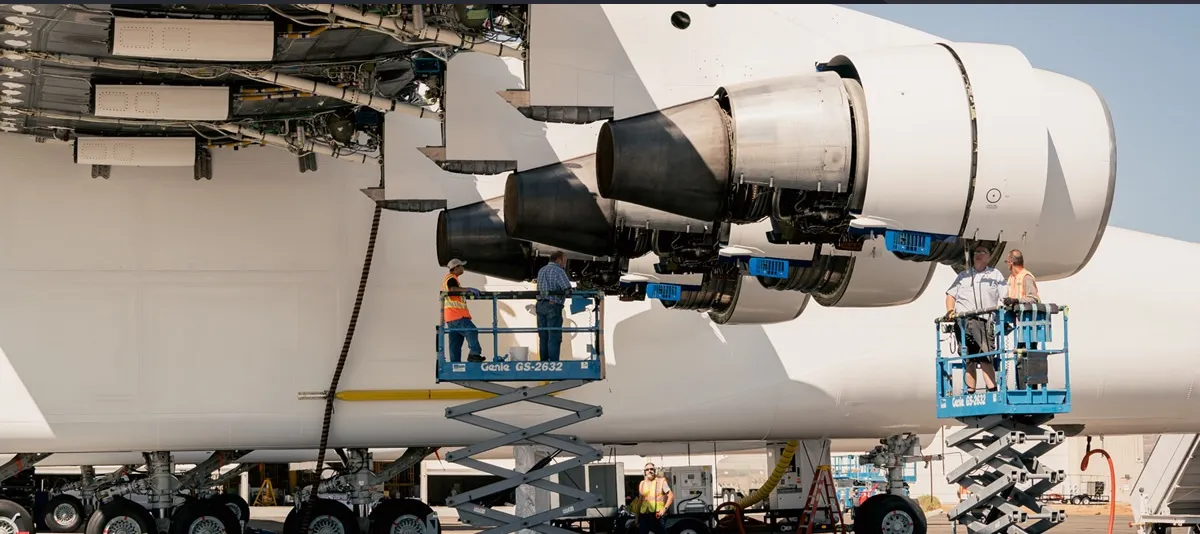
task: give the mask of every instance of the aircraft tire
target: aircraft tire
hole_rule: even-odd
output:
[[[880,534],[884,533],[905,534],[926,534],[927,526],[925,515],[911,499],[889,494],[879,494],[869,498],[860,505],[855,516],[854,527],[855,534]]]
[[[15,528],[18,533],[34,533],[34,517],[21,505],[13,501],[0,499],[0,523],[6,523],[9,528]]]
[[[360,534],[357,518],[351,510],[340,502],[329,499],[318,499],[310,515],[309,524],[309,532],[320,530],[311,528],[314,523],[327,521],[336,523],[336,527],[340,530],[340,534]],[[301,530],[302,511],[300,507],[293,507],[284,521],[282,534],[300,534]]]
[[[243,531],[250,520],[250,508],[248,503],[240,495],[227,493],[223,493],[215,495],[207,500],[217,504],[225,506],[235,513],[235,515]]]
[[[137,503],[121,497],[114,497],[113,499],[100,505],[89,519],[85,530],[86,534],[104,534],[110,526],[119,524],[121,528],[113,529],[129,534],[157,534],[157,528],[152,517],[146,509]]]
[[[172,513],[169,534],[192,534],[201,532],[213,534],[242,534],[242,528],[236,513],[224,504],[210,499],[188,501],[179,507]]]
[[[88,518],[85,508],[81,500],[71,494],[59,494],[50,498],[44,507],[43,521],[49,530],[56,533],[71,533],[80,532],[86,526]]]
[[[404,498],[405,499],[388,499],[380,502],[375,506],[370,515],[369,529],[368,534],[441,534],[440,521],[436,533],[426,533],[424,528],[426,519],[434,510],[420,500]]]

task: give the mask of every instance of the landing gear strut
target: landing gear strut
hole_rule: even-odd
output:
[[[888,474],[887,492],[872,496],[857,507],[854,516],[854,534],[925,534],[927,530],[926,517],[919,504],[908,496],[907,485],[904,479],[904,467],[910,462],[940,460],[941,455],[923,456],[918,436],[910,432],[881,439],[880,444],[859,459],[860,465],[872,465],[886,469]]]

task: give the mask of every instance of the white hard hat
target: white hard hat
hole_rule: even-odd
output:
[[[456,258],[450,260],[447,264],[447,268],[452,269],[459,266],[465,266],[467,262],[461,260]]]

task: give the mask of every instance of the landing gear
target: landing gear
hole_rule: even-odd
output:
[[[34,520],[31,514],[21,505],[9,500],[0,500],[0,534],[11,534],[30,533],[34,532]]]
[[[415,499],[385,499],[370,507],[377,497],[370,489],[390,480],[418,463],[436,449],[432,448],[411,447],[402,456],[377,474],[371,470],[372,457],[366,449],[338,450],[346,468],[336,476],[322,481],[316,488],[309,486],[299,492],[297,498],[299,505],[290,511],[284,523],[283,534],[300,534],[303,522],[307,517],[309,534],[441,534],[440,520],[432,508]],[[312,491],[345,494],[351,506],[326,498],[319,498],[311,511],[306,509]]]
[[[43,521],[50,531],[56,533],[76,533],[82,530],[88,517],[86,509],[81,499],[69,494],[59,494],[50,498],[46,504],[43,516]]]
[[[872,465],[886,469],[888,474],[887,492],[872,496],[858,506],[854,514],[854,534],[925,534],[928,528],[925,514],[917,502],[908,497],[904,475],[904,468],[908,463],[941,459],[941,455],[926,456],[922,455],[919,437],[912,433],[904,433],[881,439],[879,445],[859,459],[860,465]]]

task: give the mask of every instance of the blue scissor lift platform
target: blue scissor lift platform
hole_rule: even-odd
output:
[[[585,490],[551,482],[545,478],[602,459],[602,451],[573,436],[550,434],[558,429],[600,416],[601,407],[556,397],[558,393],[604,379],[605,373],[603,350],[603,292],[573,289],[566,298],[570,303],[571,316],[588,310],[590,317],[589,325],[544,327],[542,331],[558,330],[565,334],[592,335],[586,358],[561,361],[517,361],[499,353],[499,336],[507,334],[538,334],[539,328],[500,326],[501,301],[533,303],[541,293],[534,291],[481,292],[477,295],[455,294],[469,301],[490,301],[493,325],[474,329],[482,336],[492,335],[492,357],[483,362],[453,362],[448,359],[449,334],[471,329],[449,328],[443,319],[437,330],[437,358],[435,369],[437,382],[448,382],[496,396],[446,409],[446,417],[499,433],[498,437],[446,454],[446,460],[499,477],[503,480],[447,498],[447,505],[454,507],[465,524],[489,527],[480,534],[508,534],[525,528],[549,534],[577,534],[572,531],[550,525],[550,521],[600,505],[601,498]],[[529,485],[571,498],[575,502],[527,517],[521,517],[495,510],[476,502],[520,486]],[[541,462],[525,473],[502,468],[479,460],[473,457],[503,446],[536,444],[546,446],[574,457],[552,465],[547,461]],[[564,410],[567,415],[531,426],[519,427],[481,416],[480,412],[521,402],[528,402]],[[498,382],[541,382],[534,386],[511,386]],[[442,302],[451,295],[441,293]]]
[[[955,529],[962,524],[970,534],[1015,533],[1041,533],[1065,520],[1065,513],[1040,504],[1037,498],[1063,481],[1066,473],[1049,469],[1038,459],[1065,441],[1065,434],[1047,425],[1056,414],[1068,413],[1071,408],[1067,319],[1069,308],[1053,304],[1020,303],[937,320],[936,407],[938,418],[955,419],[966,428],[946,437],[946,447],[964,451],[964,464],[947,474],[947,481],[967,489],[971,493],[947,515]],[[965,392],[966,366],[983,368],[990,362],[995,372],[995,390],[988,389],[982,375],[976,380],[976,392]],[[984,332],[986,344],[973,354],[968,351],[968,331]],[[1060,319],[1061,343],[1054,343],[1054,319]]]

